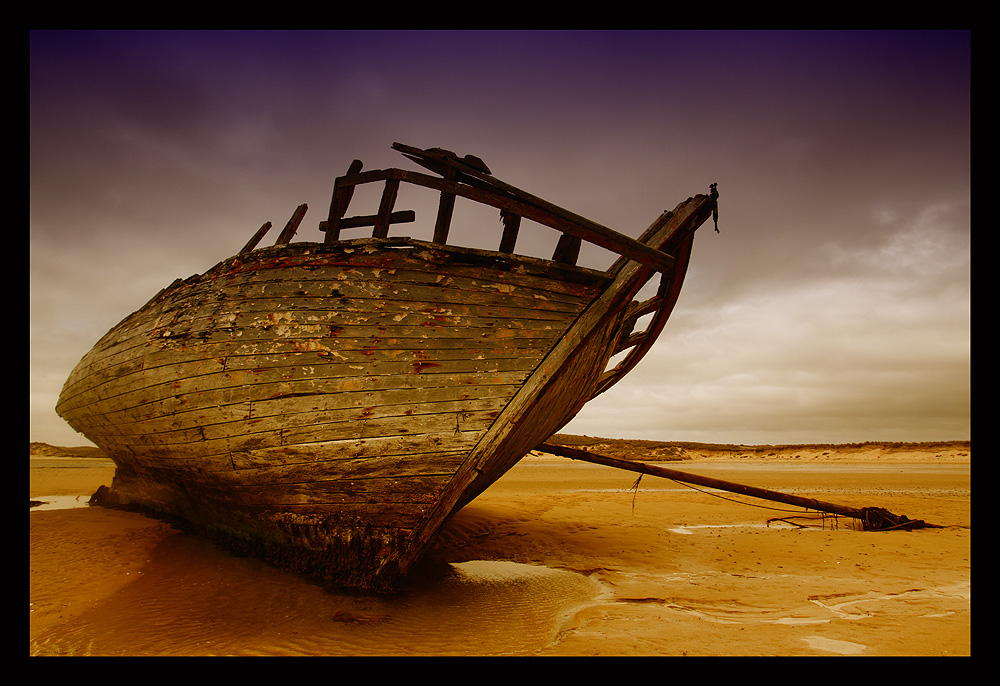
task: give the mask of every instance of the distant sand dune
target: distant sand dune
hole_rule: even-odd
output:
[[[556,434],[549,442],[559,445],[578,448],[613,457],[650,461],[664,461],[710,459],[794,459],[817,460],[864,460],[879,459],[895,461],[971,461],[971,441],[921,442],[870,442],[842,444],[741,445],[611,439],[596,437]]]
[[[700,459],[764,458],[805,459],[882,459],[905,460],[940,459],[966,461],[971,458],[971,441],[917,442],[870,442],[843,444],[740,445],[685,442],[669,442],[634,439],[615,439],[565,434],[557,434],[549,440],[554,444],[579,448],[616,457],[628,457],[650,461],[666,461]],[[30,442],[30,456],[51,457],[57,456],[97,458],[107,457],[99,448],[82,446],[78,447],[55,446],[41,442]]]

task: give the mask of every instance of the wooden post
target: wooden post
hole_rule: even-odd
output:
[[[433,243],[443,244],[447,243],[448,236],[454,208],[455,198],[455,194],[443,190],[441,194],[438,212],[436,220],[433,238]],[[456,174],[453,169],[445,170],[444,177],[449,180],[454,180]]]
[[[387,238],[391,215],[399,188],[399,180],[394,178],[390,178],[386,180],[377,216],[375,221],[373,233],[373,238]]]
[[[341,218],[339,225],[341,229],[356,228],[375,225],[379,215],[361,215],[359,216]],[[388,224],[407,223],[411,223],[415,221],[415,212],[412,210],[405,210],[401,211],[394,211],[389,214],[388,219]],[[320,230],[325,232],[328,222],[325,220],[320,222]]]
[[[274,245],[284,245],[290,242],[295,233],[304,215],[308,208],[307,204],[301,204],[296,209],[276,241]]]
[[[568,264],[575,265],[578,259],[581,246],[581,238],[564,233],[560,238],[553,255],[553,261]]]
[[[272,223],[269,221],[264,223],[250,240],[239,253],[241,255],[252,251],[262,239],[272,226]]]
[[[338,188],[335,182],[325,231],[326,235],[323,242],[328,243],[339,241],[340,227],[339,222],[346,212],[348,206],[353,195],[353,186]],[[360,160],[354,159],[349,167],[346,175],[359,174],[364,164]]]
[[[514,249],[518,235],[521,218],[519,215],[509,212],[505,210],[501,210],[501,220],[504,225],[503,233],[498,252],[509,254],[514,253]]]

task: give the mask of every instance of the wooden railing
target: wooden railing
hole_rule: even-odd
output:
[[[566,264],[576,264],[582,241],[587,241],[660,271],[669,271],[675,262],[672,256],[495,179],[479,158],[459,158],[452,153],[435,149],[424,150],[396,143],[392,147],[439,176],[393,168],[362,172],[362,162],[354,160],[345,175],[336,179],[327,220],[320,223],[320,230],[325,232],[325,243],[341,241],[341,232],[344,228],[373,226],[372,237],[387,238],[390,225],[415,221],[414,211],[395,211],[395,205],[401,182],[436,190],[440,195],[432,242],[447,244],[456,198],[462,197],[498,209],[503,227],[498,249],[502,253],[513,253],[522,217],[563,233],[551,259]],[[380,182],[384,184],[377,214],[346,216],[355,188],[360,185]]]

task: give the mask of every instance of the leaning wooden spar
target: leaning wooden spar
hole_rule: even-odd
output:
[[[273,246],[257,248],[268,224],[237,254],[200,275],[176,281],[106,334],[72,371],[58,400],[57,413],[109,455],[117,467],[113,483],[94,497],[104,505],[138,507],[185,522],[229,546],[342,586],[390,591],[422,555],[446,520],[576,415],[585,403],[623,377],[651,347],[675,304],[686,271],[695,230],[714,214],[717,194],[696,195],[661,215],[638,240],[629,238],[497,180],[478,158],[394,144],[394,148],[432,173],[394,169],[364,171],[357,160],[335,184],[322,242],[291,242],[307,207],[300,206]],[[499,210],[497,251],[456,247],[447,243],[453,208],[459,198]],[[414,212],[394,208],[401,183],[431,191],[438,204],[431,242],[388,235],[391,225],[415,221]],[[516,255],[515,242],[522,218],[562,234],[551,260]],[[346,216],[355,188],[364,184],[382,184],[381,201],[373,215]],[[596,244],[618,255],[606,272],[575,265],[581,240]],[[373,227],[371,238],[345,238],[348,228]],[[638,296],[647,281],[658,287],[648,300]]]

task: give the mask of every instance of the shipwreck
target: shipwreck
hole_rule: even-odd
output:
[[[611,387],[634,367],[654,343],[676,303],[687,270],[695,231],[718,212],[715,185],[663,213],[635,240],[498,180],[480,158],[396,144],[392,147],[423,169],[365,169],[357,159],[336,182],[320,241],[293,241],[307,208],[299,206],[272,246],[258,247],[271,225],[265,224],[239,252],[205,272],[171,284],[103,336],[71,372],[58,401],[57,412],[117,464],[113,482],[94,496],[103,505],[138,508],[183,522],[227,546],[338,585],[378,591],[393,589],[428,549],[449,518],[574,417],[587,401]],[[496,251],[448,244],[455,202],[475,202],[498,211]],[[434,194],[437,206],[432,241],[389,235],[415,219],[414,211],[395,209],[401,183]],[[551,260],[517,254],[515,245],[523,219],[560,235]],[[613,252],[614,263],[603,272],[575,264],[583,241]],[[382,193],[374,213],[347,215],[356,188],[382,183]],[[347,237],[347,231],[370,227],[370,237]]]

